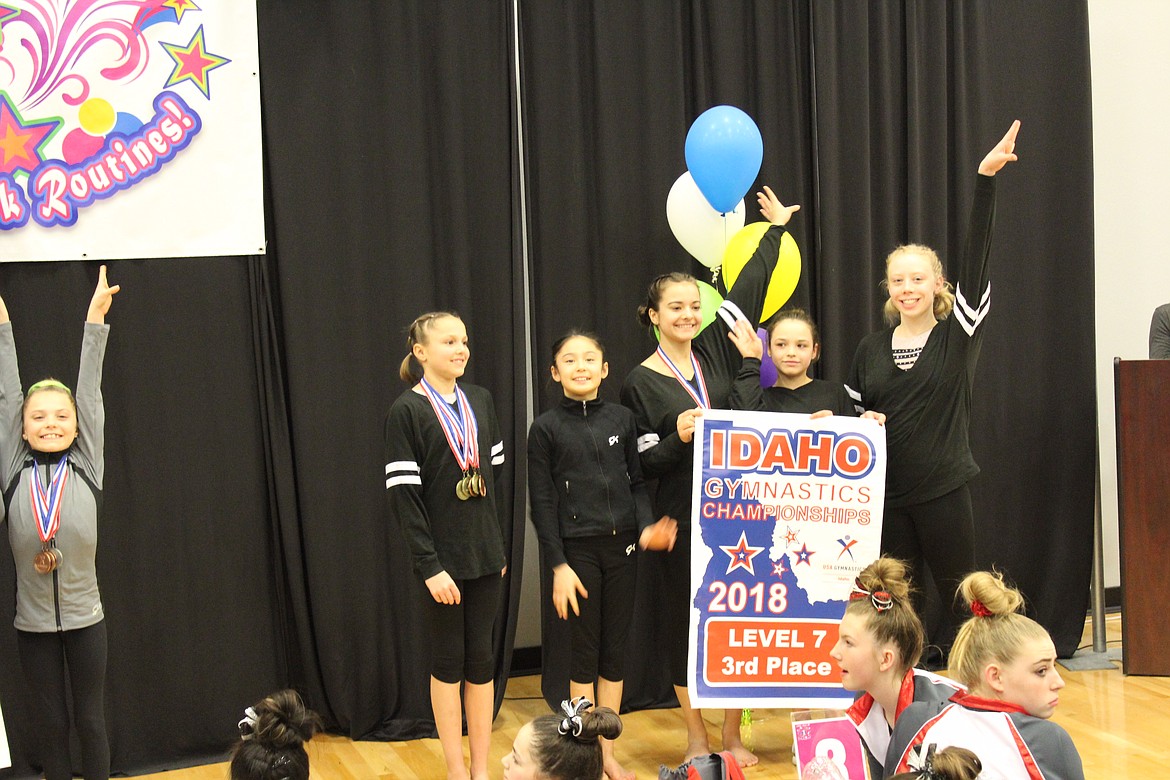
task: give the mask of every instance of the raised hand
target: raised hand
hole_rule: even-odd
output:
[[[729,331],[728,336],[736,346],[742,356],[746,358],[751,357],[761,359],[763,354],[763,345],[756,331],[748,320],[737,320],[734,327]]]
[[[87,321],[92,323],[103,324],[105,316],[111,307],[113,295],[120,291],[120,285],[109,286],[107,279],[107,266],[101,265],[99,272],[99,277],[87,314]]]
[[[782,204],[771,188],[765,185],[762,192],[756,193],[761,215],[773,225],[786,225],[794,213],[800,209],[799,205],[786,206]]]
[[[1015,162],[1018,158],[1014,152],[1016,137],[1021,125],[1020,120],[1015,120],[1005,135],[987,154],[980,164],[978,171],[981,175],[993,176],[1009,162]]]

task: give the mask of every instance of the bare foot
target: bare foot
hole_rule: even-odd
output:
[[[732,740],[725,740],[724,745],[724,749],[731,752],[742,769],[753,766],[759,763],[758,757],[744,746],[742,742],[736,738]]]
[[[699,756],[709,755],[711,751],[709,743],[706,739],[701,740],[689,740],[683,764]]]
[[[615,758],[609,756],[604,763],[604,771],[605,777],[609,780],[636,780],[635,772],[627,770],[619,764]]]

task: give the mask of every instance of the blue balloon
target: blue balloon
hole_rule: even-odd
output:
[[[715,210],[721,213],[731,212],[746,194],[758,175],[762,163],[763,143],[758,127],[748,114],[734,106],[720,105],[703,112],[693,123],[688,132],[685,144],[685,157],[688,169],[700,191]]]

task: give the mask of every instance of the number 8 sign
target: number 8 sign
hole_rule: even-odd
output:
[[[800,780],[812,780],[816,778],[839,778],[843,780],[870,780],[869,769],[861,739],[852,722],[846,717],[838,715],[820,718],[809,717],[812,712],[792,712],[794,747]]]

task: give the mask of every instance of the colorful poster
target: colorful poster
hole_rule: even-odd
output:
[[[262,158],[255,3],[248,0],[0,0],[0,261],[243,255],[264,253]]]
[[[689,690],[693,704],[712,707],[845,708],[853,696],[841,688],[838,668],[829,655],[856,575],[879,555],[886,460],[884,429],[872,420],[835,416],[814,420],[805,415],[709,410],[700,418],[695,437],[692,532],[692,594]]]

